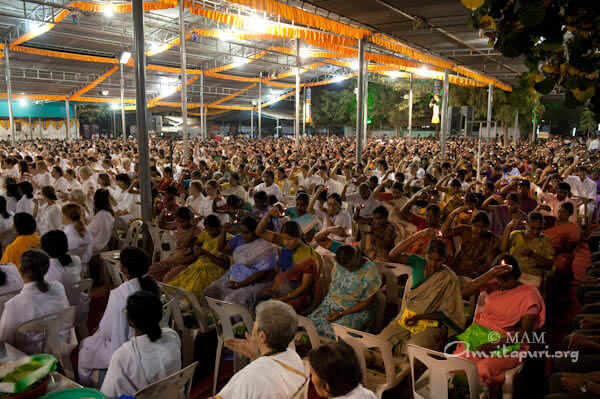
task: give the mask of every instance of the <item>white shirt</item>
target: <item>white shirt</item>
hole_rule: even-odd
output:
[[[229,223],[230,218],[228,214],[214,212],[213,208],[213,204],[214,198],[210,197],[205,197],[201,203],[199,215],[205,219],[208,215],[215,214],[221,221],[221,223]],[[216,203],[216,206],[219,207],[223,206],[227,203],[224,199]],[[203,226],[203,221],[201,222],[202,226]]]
[[[88,263],[93,253],[93,239],[92,234],[87,227],[85,231],[83,238],[76,229],[74,224],[69,224],[64,227],[63,231],[67,237],[69,254],[78,256],[83,264]]]
[[[235,185],[237,186],[231,186],[222,192],[226,196],[235,195],[241,199],[245,202],[248,202],[248,194],[246,190],[241,186],[239,185]]]
[[[18,202],[17,201],[14,197],[7,197],[7,210],[8,212],[13,214],[16,213],[17,205]]]
[[[595,150],[599,150],[600,148],[600,139],[596,138],[597,139],[592,140],[589,145],[589,151]]]
[[[97,253],[104,249],[108,243],[112,235],[114,222],[114,216],[107,211],[101,210],[93,216],[91,223],[88,225],[88,229],[92,235],[93,241],[93,252]]]
[[[174,373],[181,369],[181,342],[177,333],[169,328],[162,328],[162,333],[160,338],[153,343],[147,335],[136,336],[122,345],[112,356],[101,390],[107,397],[117,397],[121,395],[134,395],[137,391]]]
[[[338,226],[344,229],[348,237],[343,237],[335,235],[331,235],[331,238],[337,241],[346,242],[351,237],[352,233],[352,218],[347,211],[341,211],[332,219],[333,225],[329,225],[327,216],[323,219],[323,231],[329,227],[334,226]]]
[[[578,176],[570,175],[563,180],[571,186],[571,191],[574,196],[577,196],[590,199],[595,199],[596,197],[597,187],[595,182],[588,177],[587,176],[583,182]]]
[[[57,281],[63,285],[70,305],[76,307],[76,320],[86,320],[89,309],[90,298],[86,293],[82,292],[77,297],[74,292],[72,292],[71,287],[73,284],[80,281],[83,267],[80,258],[76,256],[71,256],[71,263],[64,267],[57,258],[51,258],[50,261],[49,268],[45,276],[45,280],[49,282],[53,281]]]
[[[0,270],[6,274],[6,280],[4,285],[0,286],[0,295],[10,292],[23,289],[24,283],[18,269],[14,264],[10,263],[5,263],[0,265]]]
[[[194,197],[190,195],[186,200],[185,205],[196,213],[200,215],[202,205],[205,198],[202,194],[198,195],[200,196]]]
[[[334,399],[376,399],[377,397],[373,392],[367,389],[361,384],[360,384],[350,392],[345,395],[335,397]]]
[[[10,212],[8,212],[10,217],[6,218],[0,215],[0,243],[2,246],[2,248],[5,248],[13,242],[16,237],[16,233],[13,228],[13,214]]]
[[[40,205],[38,208],[38,212],[36,220],[37,226],[41,237],[46,233],[53,230],[62,230],[63,226],[62,219],[62,215],[61,208],[56,203],[51,205],[47,204]]]
[[[375,199],[371,193],[368,199],[364,200],[359,193],[355,194],[347,195],[346,198],[347,202],[354,204],[360,204],[365,206],[359,211],[359,216],[366,218],[371,218],[374,210],[377,206],[381,205],[381,202]]]
[[[35,282],[24,283],[21,293],[6,302],[4,310],[0,319],[0,341],[14,345],[16,328],[23,323],[38,317],[69,307],[69,303],[63,285],[55,281],[48,284],[50,289],[46,292],[41,292],[37,287]],[[29,354],[41,353],[42,349],[43,337],[42,333],[29,333],[26,338],[24,347],[24,351]],[[69,331],[72,326],[65,326],[61,331],[60,337],[62,342],[67,342],[69,337]]]
[[[28,198],[24,195],[18,202],[17,200],[16,211],[15,213],[27,213],[33,216],[34,203],[32,198]]]
[[[76,189],[82,189],[82,185],[75,179],[69,182],[68,181],[68,186],[67,191],[69,191],[69,192]],[[87,193],[86,194],[87,196]]]
[[[32,179],[39,189],[40,189],[45,186],[50,186],[51,184],[52,178],[49,172],[42,172],[44,173],[39,173],[33,176]]]
[[[53,185],[55,189],[56,193],[57,192],[67,193],[69,188],[69,183],[65,177],[61,176],[60,178],[53,181]]]
[[[252,362],[232,377],[225,387],[219,392],[216,398],[221,399],[289,399],[298,392],[308,377],[304,375],[304,368],[302,360],[296,352],[288,348],[286,351],[272,356],[262,356]]]
[[[272,185],[267,187],[265,183],[262,183],[254,187],[254,193],[261,191],[264,191],[268,196],[273,195],[277,198],[278,201],[282,200],[281,199],[282,194],[281,189],[277,185],[273,183]]]

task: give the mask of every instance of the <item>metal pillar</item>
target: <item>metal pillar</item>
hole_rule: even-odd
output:
[[[295,143],[297,149],[299,145],[300,135],[300,39],[296,39],[296,74],[295,97]]]
[[[42,123],[41,118],[38,118],[39,128],[39,134],[41,140],[42,138]]]
[[[144,29],[143,0],[132,0],[135,51],[136,55],[135,60],[136,100],[136,117],[139,164],[139,177],[141,197],[141,212],[142,220],[148,223],[152,221],[152,201],[150,175],[149,158],[148,137],[146,125],[146,113],[147,109],[146,94],[146,69],[145,48]]]
[[[490,138],[491,128],[492,113],[493,97],[493,88],[492,84],[489,84],[488,87],[487,115],[486,134],[487,138],[486,143],[486,147],[488,143]]]
[[[4,44],[4,53],[6,72],[7,95],[9,116],[9,120],[11,135],[11,140],[13,144],[16,142],[16,129],[14,123],[13,109],[12,98],[12,85],[10,68],[9,51],[8,44]]]
[[[368,117],[368,72],[369,60],[365,59],[364,72],[363,70],[364,75],[363,80],[364,84],[363,95],[364,96],[363,103],[363,145],[366,149],[368,141],[368,125],[367,123]]]
[[[358,39],[358,43],[359,69],[358,77],[357,110],[356,135],[356,160],[357,164],[361,163],[362,157],[362,142],[363,134],[364,112],[364,108],[363,104],[364,98],[364,75],[365,53],[364,43],[362,39]]]
[[[413,105],[413,75],[411,72],[410,76],[409,91],[409,95],[408,116],[408,140],[410,143],[410,139],[412,134],[412,127]]]
[[[113,109],[113,121],[112,125],[113,129],[113,139],[116,139],[117,136],[116,131],[116,111],[117,110]]]
[[[66,139],[67,141],[71,141],[70,132],[70,125],[69,127],[70,120],[70,116],[69,101],[67,98],[65,101],[66,122],[65,127]]]
[[[205,118],[204,97],[204,77],[203,70],[200,76],[200,121],[201,125],[200,128],[200,136],[201,140],[205,140]]]
[[[75,113],[73,120],[74,120],[73,131],[73,136],[74,140],[78,141],[79,139],[79,133],[77,124],[78,118],[78,112],[77,114],[78,109],[77,105],[74,105],[74,115]]]
[[[251,104],[251,114],[250,121],[251,125],[250,132],[250,138],[253,138],[254,136],[254,106],[255,105]]]
[[[258,129],[258,139],[262,138],[262,71],[259,76],[258,89],[258,125],[257,123]]]
[[[31,141],[33,138],[33,127],[32,123],[31,116],[28,117],[30,133],[29,137]]]
[[[531,140],[532,143],[535,143],[536,138],[537,120],[537,114],[534,110],[533,113],[533,128]]]
[[[280,127],[279,123],[280,121],[278,117],[276,120],[276,137],[278,138],[280,137],[280,133],[279,131]]]
[[[305,138],[307,136],[306,131],[306,117],[307,109],[306,96],[307,90],[304,90],[303,95],[303,105],[302,110],[303,108],[302,115],[302,133]]]
[[[120,95],[121,115],[122,135],[124,144],[127,140],[126,125],[125,117],[124,102],[124,71],[123,73],[124,66],[122,63],[120,66]]]
[[[518,144],[519,139],[520,141],[519,117],[519,112],[517,111],[515,115],[515,120],[514,124],[515,124],[514,130],[515,128],[514,134],[514,138],[515,148]]]
[[[186,54],[186,41],[185,18],[185,10],[184,1],[179,1],[180,43],[181,76],[181,90],[182,112],[182,124],[184,163],[186,157],[189,157],[188,126],[187,115],[187,80],[186,61],[187,63]]]
[[[482,131],[482,122],[479,123],[478,140],[477,161],[477,181],[480,181],[480,176],[481,156],[481,151]]]
[[[444,73],[443,90],[441,112],[441,124],[440,128],[441,146],[441,159],[444,160],[445,159],[446,145],[446,139],[448,135],[448,130],[449,125],[448,120],[448,101],[449,81],[449,77],[448,70],[445,68]]]

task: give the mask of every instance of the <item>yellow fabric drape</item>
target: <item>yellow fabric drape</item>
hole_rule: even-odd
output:
[[[83,88],[78,91],[70,97],[69,96],[69,100],[72,100],[86,93],[95,87],[106,79],[119,69],[119,66],[114,66],[114,67]]]
[[[361,39],[366,36],[369,36],[373,33],[367,29],[353,27],[297,8],[271,0],[228,0],[231,2],[247,6],[253,9],[263,11],[273,15],[277,15],[300,24],[317,28],[330,32],[354,38],[355,39]]]
[[[487,84],[491,84],[505,91],[512,91],[512,87],[509,86],[495,79],[487,77],[483,75],[469,69],[465,67],[457,65],[452,70],[456,72],[469,77],[483,83]]]
[[[409,57],[415,60],[419,61],[444,69],[452,69],[456,64],[452,62],[436,57],[429,55],[410,46],[396,41],[390,37],[382,34],[376,33],[368,39],[373,43],[386,48],[395,52]]]
[[[59,101],[63,101],[67,99],[67,96],[59,95],[50,95],[28,94],[24,94],[12,93],[12,99],[23,99],[38,100]],[[7,93],[0,93],[0,99],[7,99],[8,97]]]
[[[115,58],[111,58],[98,56],[81,55],[57,51],[49,50],[44,50],[20,46],[15,46],[10,49],[13,51],[22,53],[26,54],[43,56],[47,57],[74,60],[86,62],[100,63],[119,64],[119,60]]]
[[[87,97],[78,97],[75,101],[81,102],[102,103],[119,103],[120,105],[120,98],[109,98],[101,97],[103,98]],[[135,99],[129,99],[125,98],[123,103],[135,104]]]

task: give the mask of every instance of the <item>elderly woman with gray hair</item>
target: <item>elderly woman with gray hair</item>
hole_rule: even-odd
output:
[[[216,395],[216,399],[237,399],[252,398],[287,399],[295,397],[309,380],[303,371],[303,362],[297,353],[287,347],[294,338],[297,328],[297,314],[291,306],[283,302],[271,300],[258,304],[256,311],[256,318],[253,328],[252,335],[246,334],[246,339],[231,339],[226,341],[225,345],[232,350],[250,358],[252,362],[232,377],[226,386]]]

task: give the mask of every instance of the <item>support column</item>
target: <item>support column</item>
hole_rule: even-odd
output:
[[[250,121],[251,125],[250,132],[250,138],[253,138],[254,136],[254,106],[251,102],[251,110]]]
[[[519,119],[519,112],[517,111],[515,115],[514,130],[515,128],[514,135],[514,139],[515,147],[517,147],[518,143],[518,142],[520,139]]]
[[[537,114],[534,110],[533,112],[533,120],[532,125],[533,123],[533,128],[531,140],[532,143],[535,143],[536,139],[537,121]]]
[[[31,118],[31,116],[29,116],[28,119],[29,123],[29,127],[30,131],[29,137],[32,141],[33,137],[33,126]]]
[[[276,137],[278,138],[280,137],[280,133],[279,131],[280,127],[279,122],[279,118],[277,118],[276,121]]]
[[[300,134],[300,39],[296,39],[296,76],[295,99],[295,140],[296,150],[299,146]]]
[[[12,98],[12,86],[10,66],[9,51],[8,44],[5,44],[4,49],[4,55],[6,71],[7,97],[8,102],[9,120],[11,135],[11,141],[14,145],[16,142],[16,129],[14,123],[13,109]]]
[[[368,142],[368,125],[367,123],[368,117],[368,72],[369,60],[365,59],[363,82],[364,82],[363,97],[364,95],[363,104],[363,145],[366,149]]]
[[[478,140],[477,161],[477,179],[478,183],[480,180],[480,176],[481,156],[481,151],[482,131],[482,126],[483,128],[482,122],[479,123]]]
[[[411,72],[410,76],[409,91],[409,95],[408,116],[408,142],[410,142],[410,140],[412,133],[412,127],[413,105],[413,75]]]
[[[186,52],[186,41],[185,18],[185,8],[184,1],[179,1],[179,11],[180,49],[181,71],[181,90],[182,112],[182,124],[184,163],[186,158],[189,157],[188,126],[187,116],[187,76],[186,65],[187,61]]]
[[[259,76],[258,89],[259,93],[258,94],[258,125],[257,123],[258,129],[258,138],[261,139],[262,137],[262,71]]]
[[[145,52],[144,19],[143,0],[132,0],[135,53],[136,107],[136,115],[139,167],[141,202],[141,215],[144,222],[152,222],[152,201],[150,177],[148,137],[146,125],[146,114],[147,110],[146,93],[146,65]]]
[[[307,134],[306,133],[306,117],[307,109],[306,96],[307,90],[305,89],[303,93],[303,103],[302,110],[303,108],[302,115],[302,133],[305,138],[306,138]]]
[[[486,146],[488,145],[490,137],[491,131],[492,110],[493,100],[493,85],[489,84],[488,87],[487,115],[486,134],[487,138],[486,142]]]
[[[120,97],[121,111],[121,115],[122,135],[124,144],[127,140],[126,125],[125,117],[124,102],[124,71],[123,73],[124,66],[122,63],[120,66]]]
[[[201,123],[200,130],[200,136],[201,140],[205,140],[205,118],[204,97],[204,70],[200,75],[200,125]]]
[[[113,109],[113,125],[112,123],[113,129],[113,139],[115,139],[117,138],[116,129],[116,111],[117,110]]]
[[[65,126],[66,138],[67,141],[71,141],[70,132],[70,125],[69,127],[70,121],[70,116],[69,101],[67,98],[65,101],[66,122]]]
[[[448,102],[449,80],[449,76],[448,71],[446,68],[444,71],[443,92],[442,96],[441,119],[440,133],[441,141],[441,156],[442,162],[445,158],[446,144],[446,139],[448,135],[449,128],[448,117]]]
[[[74,115],[75,113],[73,120],[74,120],[73,129],[73,139],[77,141],[79,140],[79,132],[77,124],[78,120],[78,108],[76,104],[74,106]]]
[[[39,135],[40,139],[44,138],[41,136],[43,136],[42,131],[43,133],[42,127],[42,123],[41,118],[38,118],[39,128]]]
[[[358,39],[358,57],[359,55],[358,64],[358,77],[357,110],[356,135],[356,161],[358,165],[362,160],[362,147],[364,116],[364,75],[365,53],[364,43],[362,39]]]

